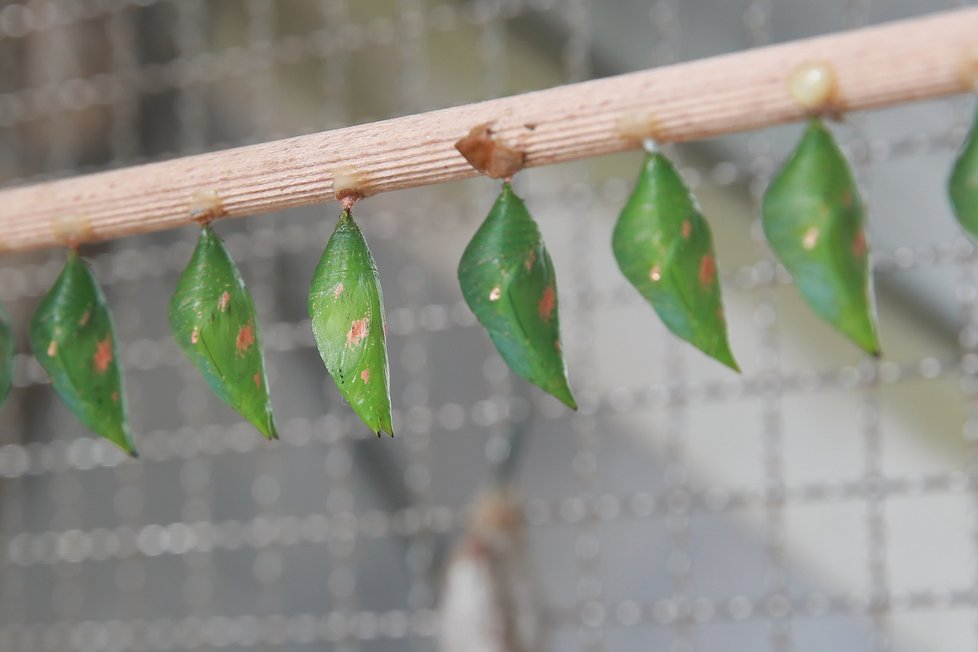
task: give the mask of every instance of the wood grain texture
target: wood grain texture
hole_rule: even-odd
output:
[[[807,111],[792,98],[787,81],[799,65],[815,61],[827,63],[836,73],[837,89],[831,109],[840,112],[867,109],[966,92],[973,86],[966,72],[974,67],[978,8],[966,8],[893,23],[483,102],[255,145],[0,191],[0,250],[21,250],[114,238],[184,226],[190,222],[189,199],[200,191],[218,191],[229,218],[333,200],[335,177],[347,187],[352,181],[366,195],[464,178],[476,174],[453,145],[478,124],[491,123],[494,132],[507,143],[526,152],[526,166],[540,166],[638,147],[637,135],[653,135],[662,142],[690,141],[804,119]]]

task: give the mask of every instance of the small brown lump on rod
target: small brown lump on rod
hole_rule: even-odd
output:
[[[525,159],[525,154],[503,143],[495,138],[489,123],[485,123],[472,128],[469,134],[456,142],[455,147],[474,169],[494,179],[509,179],[523,168]]]

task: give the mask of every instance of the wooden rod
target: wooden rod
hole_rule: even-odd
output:
[[[196,193],[219,193],[226,217],[237,217],[333,200],[335,185],[355,185],[366,195],[465,178],[476,174],[453,147],[472,127],[488,122],[501,140],[525,152],[528,167],[557,163],[638,147],[638,140],[625,134],[643,130],[663,143],[696,140],[803,119],[808,113],[790,94],[787,81],[800,66],[817,62],[834,70],[838,85],[830,108],[842,113],[962,93],[973,88],[978,51],[978,8],[969,8],[520,95],[293,138],[0,191],[0,251],[17,251],[108,239],[184,226],[191,222],[190,201]]]

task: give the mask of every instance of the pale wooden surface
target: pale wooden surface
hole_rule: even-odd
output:
[[[599,155],[638,146],[638,140],[622,137],[623,124],[629,132],[647,125],[661,141],[689,141],[803,119],[807,113],[792,97],[787,82],[798,66],[815,61],[829,64],[836,72],[838,88],[832,108],[838,112],[872,108],[970,91],[978,53],[978,7],[915,19],[432,112],[250,146],[8,190],[0,192],[0,250],[22,250],[66,244],[72,238],[84,243],[188,225],[191,199],[199,191],[219,192],[227,217],[243,216],[334,199],[334,175],[370,194],[464,178],[475,174],[453,146],[474,126],[488,122],[504,141],[525,151],[527,166],[537,166]]]

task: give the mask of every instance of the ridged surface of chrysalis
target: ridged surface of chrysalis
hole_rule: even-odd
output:
[[[180,277],[169,307],[169,322],[175,339],[217,395],[249,421],[268,439],[277,439],[263,361],[253,300],[224,244],[210,226],[204,226],[190,261]]]
[[[118,350],[111,318],[101,291],[88,265],[72,250],[60,275],[35,312],[30,328],[30,344],[36,358],[49,377],[55,390],[73,413],[92,431],[108,439],[130,454],[134,454],[134,447],[127,420],[125,397],[119,365]]]
[[[342,395],[356,413],[373,432],[393,434],[389,382],[389,375],[382,293],[376,265],[360,230],[348,210],[342,213],[313,276],[308,303],[313,332],[322,358]]]
[[[959,223],[973,236],[978,238],[978,113],[976,112],[975,121],[955,162],[949,184],[950,197]]]
[[[13,364],[15,345],[14,339],[8,316],[3,306],[0,304],[0,407],[2,405],[9,394],[12,386]]]
[[[730,351],[711,232],[692,195],[671,163],[661,153],[653,153],[646,158],[634,191],[621,213],[613,234],[613,250],[618,264],[626,278],[653,307],[670,331],[732,369],[739,369]]]
[[[572,408],[577,408],[569,386],[561,349],[556,281],[553,266],[537,226],[521,200],[506,182],[489,214],[466,248],[457,270],[463,296],[480,323],[485,327],[500,354],[514,372],[541,388]]]
[[[762,215],[765,235],[774,253],[790,273],[808,304],[818,315],[841,331],[866,352],[877,356],[879,351],[864,226],[864,211],[850,167],[830,134],[819,119],[813,119],[794,153],[772,182],[763,198]]]

